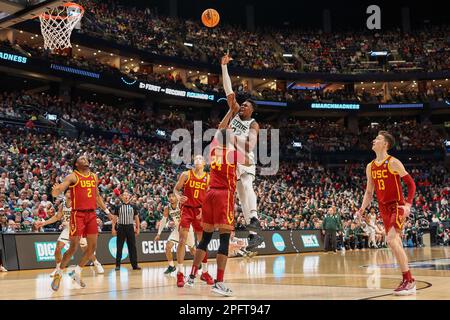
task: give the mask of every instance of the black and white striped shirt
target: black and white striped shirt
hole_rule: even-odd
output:
[[[135,207],[129,203],[128,204],[122,203],[122,204],[116,207],[114,211],[114,215],[118,216],[118,224],[121,225],[133,225],[134,221],[134,217],[138,214],[137,211]]]

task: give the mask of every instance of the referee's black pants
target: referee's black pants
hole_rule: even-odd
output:
[[[134,230],[134,225],[130,224],[131,225],[121,225],[119,224],[117,228],[117,243],[116,262],[116,266],[120,266],[122,258],[122,254],[123,246],[125,241],[127,242],[128,250],[132,267],[135,268],[138,266],[137,260],[137,256],[136,241]]]

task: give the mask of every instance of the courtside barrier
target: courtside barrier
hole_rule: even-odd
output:
[[[8,270],[23,270],[32,269],[53,268],[55,264],[54,255],[58,233],[18,233],[14,234],[3,234],[5,266]],[[290,231],[262,231],[265,241],[257,249],[259,255],[265,255],[319,251],[323,251],[323,242],[320,230],[294,230]],[[157,232],[143,232],[136,238],[138,262],[149,262],[166,261],[165,248],[169,232],[162,233],[160,241],[154,241]],[[116,255],[116,237],[108,233],[99,233],[96,255],[101,264],[114,264]],[[215,258],[219,245],[218,235],[216,232],[208,248],[210,258]],[[122,257],[122,263],[129,263],[128,249],[125,245]],[[243,231],[236,231],[236,237],[245,241],[248,233]],[[80,259],[81,255],[80,249],[69,264],[74,264]],[[186,249],[186,259],[193,259],[192,255]],[[174,253],[177,248],[174,246]]]

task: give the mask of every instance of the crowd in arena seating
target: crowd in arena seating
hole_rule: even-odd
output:
[[[259,30],[251,33],[238,27],[222,24],[212,29],[203,27],[199,21],[187,20],[158,16],[149,9],[135,8],[116,1],[107,1],[85,0],[80,2],[86,7],[90,14],[89,18],[85,19],[81,32],[139,48],[156,54],[181,57],[190,60],[217,63],[222,55],[228,50],[235,59],[231,65],[254,69],[265,69],[304,72],[350,73],[359,72],[399,72],[416,70],[429,71],[449,70],[450,66],[448,33],[449,26],[432,27],[428,30],[415,30],[409,33],[404,33],[399,30],[376,32],[340,32],[326,33],[319,31],[287,30]],[[383,66],[377,61],[370,61],[370,51],[390,51],[390,57],[395,63],[388,63]],[[293,53],[293,58],[283,58],[283,53]],[[183,46],[184,42],[193,43],[192,47]]]
[[[171,144],[167,141],[145,136],[157,127],[170,131],[178,127],[192,128],[192,124],[178,116],[155,116],[150,113],[79,101],[68,105],[48,95],[29,95],[22,93],[4,93],[0,98],[0,112],[5,118],[25,119],[31,115],[20,115],[20,104],[35,104],[42,111],[57,112],[80,129],[99,128],[114,134],[111,139],[97,135],[93,136],[88,133],[75,139],[66,137],[56,131],[39,127],[3,125],[0,129],[0,222],[2,232],[37,231],[57,231],[60,227],[59,223],[40,230],[35,229],[34,221],[51,217],[58,209],[61,199],[52,199],[50,195],[51,186],[71,171],[70,160],[77,151],[82,150],[88,153],[93,171],[99,173],[99,187],[109,206],[114,206],[118,200],[112,191],[116,188],[131,191],[140,216],[141,225],[144,230],[153,230],[157,227],[168,196],[179,174],[186,167],[173,164],[170,160]],[[335,167],[308,160],[294,162],[282,162],[278,174],[273,176],[257,176],[256,185],[262,229],[277,230],[302,229],[320,229],[323,217],[329,207],[335,206],[342,219],[342,245],[351,248],[366,248],[371,227],[368,222],[354,220],[354,214],[362,200],[365,181],[364,166],[358,162]],[[450,221],[449,191],[450,177],[446,168],[437,163],[432,166],[415,166],[407,168],[418,186],[412,216],[408,221],[404,236],[405,245],[413,244],[421,245],[420,233],[430,222],[443,223]],[[339,151],[339,147],[329,141],[345,141],[348,149],[369,148],[369,144],[363,145],[360,141],[370,142],[378,128],[362,127],[363,132],[349,140],[345,140],[344,128],[330,122],[322,121],[303,123],[291,118],[284,131],[290,132],[290,128],[307,128],[301,134],[309,137],[305,145],[313,150]],[[382,126],[399,138],[398,148],[402,150],[432,149],[437,147],[438,133],[410,122]],[[384,246],[384,236],[379,216],[376,220],[376,246]],[[104,213],[98,211],[98,222],[101,230],[109,230],[110,226]],[[440,227],[438,238],[441,244],[448,244],[449,231]],[[243,219],[238,204],[236,210],[237,229],[243,229]]]

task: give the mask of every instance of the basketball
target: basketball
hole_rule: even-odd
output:
[[[220,16],[218,12],[214,9],[206,9],[202,14],[201,19],[203,24],[207,27],[212,28],[218,25],[218,24],[220,20]]]

